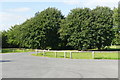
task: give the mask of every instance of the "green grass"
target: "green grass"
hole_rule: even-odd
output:
[[[105,53],[95,53],[94,55],[94,59],[118,59],[118,53],[110,53],[112,52],[108,53],[107,52]],[[76,53],[72,53],[72,59],[93,59],[92,56],[92,52],[80,52],[78,53],[77,51]],[[64,53],[62,52],[57,52],[57,57],[55,56],[55,52],[45,52],[45,56],[43,56],[43,53],[33,54],[31,55],[36,56],[46,57],[59,58],[64,58]],[[70,58],[70,54],[68,51],[66,54],[66,58]]]
[[[109,46],[105,47],[108,49],[106,50],[113,51],[120,51],[120,45],[111,45],[113,46]]]
[[[105,49],[104,49],[100,51],[120,51],[120,45],[113,45],[111,46],[106,46]],[[87,49],[89,50],[93,50],[98,51],[98,49],[96,48],[94,49]]]
[[[120,53],[95,53],[95,59],[120,59],[118,56],[119,54],[120,56]]]
[[[114,46],[109,46],[109,49],[120,49],[120,45],[112,45]]]
[[[13,48],[15,49],[11,48],[13,49],[2,49],[1,52],[4,53],[9,53],[22,52],[28,52],[33,51],[35,50],[29,49],[19,49]]]

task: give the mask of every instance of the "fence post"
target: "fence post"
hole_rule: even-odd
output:
[[[92,55],[92,59],[94,59],[94,54],[95,52],[93,50]]]
[[[57,52],[55,52],[55,56],[57,59]]]
[[[72,52],[70,52],[70,59],[72,59]]]
[[[37,50],[36,48],[35,52],[36,50],[36,52],[38,56]]]
[[[64,52],[64,58],[66,58],[66,52]]]
[[[45,51],[43,49],[43,56],[45,56]]]
[[[14,52],[15,52],[14,48],[13,51]]]
[[[24,53],[24,48],[23,51]]]

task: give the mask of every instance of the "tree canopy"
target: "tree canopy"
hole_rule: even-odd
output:
[[[112,10],[108,7],[96,7],[95,9],[83,8],[78,8],[72,9],[66,17],[63,16],[60,10],[57,10],[59,9],[49,7],[49,8],[46,9],[40,12],[35,13],[35,16],[31,18],[26,20],[26,21],[19,25],[12,26],[8,31],[4,31],[2,32],[3,36],[3,47],[7,47],[8,43],[11,47],[19,47],[30,48],[49,49],[71,49],[84,50],[97,48],[98,49],[104,49],[106,45],[107,46],[108,46],[112,44],[120,44],[119,39],[120,39],[119,34],[119,29],[118,25],[119,21],[118,16],[119,18],[118,10],[119,12],[118,8],[116,8]]]
[[[120,13],[120,3],[118,8],[114,8],[113,11],[114,12],[113,15],[113,19],[114,27],[113,28],[115,37],[114,38],[112,42],[112,44],[116,45],[120,45],[120,14],[117,13]]]
[[[113,12],[110,8],[106,7],[96,7],[95,9],[91,10],[88,8],[83,8],[85,9],[79,8],[78,8],[71,10],[71,11],[68,15],[64,21],[64,24],[61,25],[61,28],[59,32],[60,32],[61,36],[61,38],[65,41],[67,41],[67,45],[69,45],[75,48],[75,49],[84,50],[88,49],[89,48],[96,48],[101,49],[105,47],[105,46],[109,46],[111,43],[113,36],[114,36],[113,33],[112,29],[113,25],[113,20],[112,16]]]
[[[60,27],[61,19],[65,18],[64,17],[58,9],[54,8],[48,8],[44,10],[44,11],[36,13],[34,17],[26,21],[22,24],[18,26],[17,25],[12,28],[8,31],[9,35],[8,36],[10,40],[9,41],[10,43],[14,43],[21,46],[21,47],[36,48],[46,49],[47,48],[57,49],[58,48],[59,40],[60,42],[59,37],[58,30]]]
[[[95,46],[99,49],[101,49],[105,47],[106,46],[110,46],[113,38],[114,38],[114,33],[112,27],[113,29],[113,17],[112,19],[113,12],[110,8],[106,7],[96,7],[96,8],[92,10],[92,13],[94,14],[92,14],[94,18],[94,21],[92,23],[92,27],[93,25],[95,30],[93,38],[95,41]]]
[[[66,18],[61,26],[60,32],[59,30],[62,40],[63,40],[67,42],[67,45],[74,47],[74,49],[78,49],[82,50],[80,49],[85,49],[90,47],[89,43],[90,43],[89,39],[90,35],[89,37],[90,25],[89,26],[90,22],[90,17],[91,19],[90,14],[90,12],[91,10],[87,8],[83,9],[79,8],[78,8],[71,10],[71,11]]]

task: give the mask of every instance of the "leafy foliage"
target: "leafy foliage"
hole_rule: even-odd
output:
[[[110,8],[106,7],[99,7],[95,8],[93,11],[92,9],[93,14],[93,18],[95,18],[92,24],[93,25],[94,25],[95,30],[93,38],[95,41],[95,45],[98,49],[102,49],[106,46],[109,46],[111,44],[112,40],[114,37],[114,32],[112,28],[113,28],[113,17],[112,19],[113,12]]]
[[[62,23],[61,28],[59,32],[61,33],[61,38],[65,41],[67,41],[67,45],[73,46],[75,49],[84,50],[88,49],[89,48],[96,48],[101,49],[111,44],[111,41],[114,35],[113,34],[112,28],[113,26],[113,21],[112,14],[113,14],[112,10],[111,10],[107,7],[97,7],[96,9],[92,10],[91,10],[87,8],[83,8],[85,9],[78,8],[71,10],[71,11],[67,17],[64,21],[65,24],[63,24]]]
[[[78,8],[71,10],[71,11],[68,15],[64,21],[64,24],[61,25],[61,28],[59,32],[62,34],[60,34],[62,39],[62,40],[66,41],[67,44],[65,45],[69,45],[73,47],[75,48],[73,49],[80,49],[78,50],[84,49],[84,50],[90,47],[90,42],[88,38],[90,37],[89,34],[90,28],[89,23],[90,25],[90,17],[91,19],[90,14],[90,12],[91,10],[87,8],[83,9],[79,8]]]
[[[120,14],[117,13],[120,13],[120,4],[118,8],[114,8],[113,12],[114,11],[113,17],[114,21],[113,20],[114,25],[113,29],[115,33],[114,34],[115,36],[112,42],[112,44],[116,45],[120,45]]]
[[[20,40],[21,42],[20,38],[19,34],[20,36],[20,30],[19,32],[20,28],[19,25],[14,25],[16,26],[11,27],[11,29],[7,31],[7,38],[8,38],[7,42],[10,44],[14,45],[14,47],[18,47],[16,46],[20,45]]]
[[[39,12],[34,15],[36,16],[28,20],[22,24],[18,26],[17,25],[11,28],[12,29],[8,31],[9,35],[8,34],[9,38],[9,42],[15,44],[16,44],[22,47],[34,48],[38,48],[45,49],[49,47],[52,49],[57,49],[58,47],[59,41],[60,41],[59,37],[58,30],[60,27],[61,19],[63,19],[64,18],[61,13],[60,11],[55,8],[48,8],[43,11],[39,13]]]
[[[0,37],[2,37],[0,38],[2,43],[2,46],[1,46],[2,48],[16,47],[16,45],[13,45],[14,44],[8,43],[8,41],[9,39],[8,39],[8,32],[7,31],[3,31],[1,32],[2,35],[0,35]],[[2,38],[2,39],[1,38]]]
[[[7,32],[6,31],[2,31],[1,33],[2,35],[0,37],[2,37],[2,48],[4,48],[8,47],[7,38],[7,33],[6,35]]]
[[[35,13],[35,16],[27,20],[23,23],[19,25],[16,25],[12,27],[7,31],[2,33],[3,35],[3,47],[7,47],[8,44],[13,47],[35,48],[46,49],[73,49],[84,50],[96,48],[100,49],[104,49],[106,45],[107,46],[111,45],[111,43],[114,44],[120,44],[119,39],[120,39],[119,32],[119,27],[117,27],[119,23],[119,13],[118,15],[119,9],[115,8],[114,11],[107,7],[96,7],[96,8],[92,10],[88,8],[76,8],[70,11],[70,13],[65,18],[62,14],[61,11],[55,8],[48,8],[40,12]]]

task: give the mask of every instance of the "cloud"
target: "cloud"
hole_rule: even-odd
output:
[[[119,0],[87,0],[87,1],[84,5],[84,6],[92,8],[95,8],[97,6],[106,6],[111,8],[118,7],[118,4]]]
[[[21,13],[30,11],[30,8],[14,8],[12,9],[7,9],[3,11],[5,12],[0,12],[0,31],[4,30],[8,30],[10,27],[15,25],[16,24],[20,24],[25,21],[25,20],[30,18],[30,16],[26,15],[24,15],[16,13],[16,12],[20,12],[18,13],[23,12]]]
[[[113,7],[113,6],[117,7],[118,5],[119,0],[0,0],[0,2],[61,2],[68,5],[83,5],[84,3],[85,6],[92,7],[99,5],[102,6],[106,6],[110,7],[108,6]],[[25,8],[25,10],[26,10],[26,9]]]
[[[15,12],[26,12],[32,10],[29,8],[12,8],[14,9],[9,9],[6,11]]]
[[[74,5],[81,6],[82,5],[84,7],[95,8],[97,6],[107,6],[111,8],[118,7],[118,4],[119,0],[61,0],[59,1],[65,3],[63,4]]]
[[[84,7],[95,8],[97,6],[107,6],[112,8],[117,7],[118,7],[118,4],[119,0],[61,0],[59,1],[69,5],[80,5],[81,6],[82,5]]]
[[[64,0],[0,0],[0,2],[63,2]],[[68,1],[70,1],[68,0]],[[67,0],[66,0],[67,1]]]
[[[73,5],[81,6],[82,4],[83,7],[87,7],[92,8],[98,6],[107,6],[112,8],[117,7],[118,7],[118,4],[119,0],[56,0],[56,1],[64,3],[64,4]]]
[[[81,3],[80,0],[64,0],[63,3],[71,5],[77,5]]]
[[[9,26],[12,26],[16,24],[20,24],[25,21],[25,20],[30,18],[30,16],[24,15],[20,15],[11,13],[7,13],[3,12],[1,13],[0,14],[0,30],[7,30],[11,27]]]

